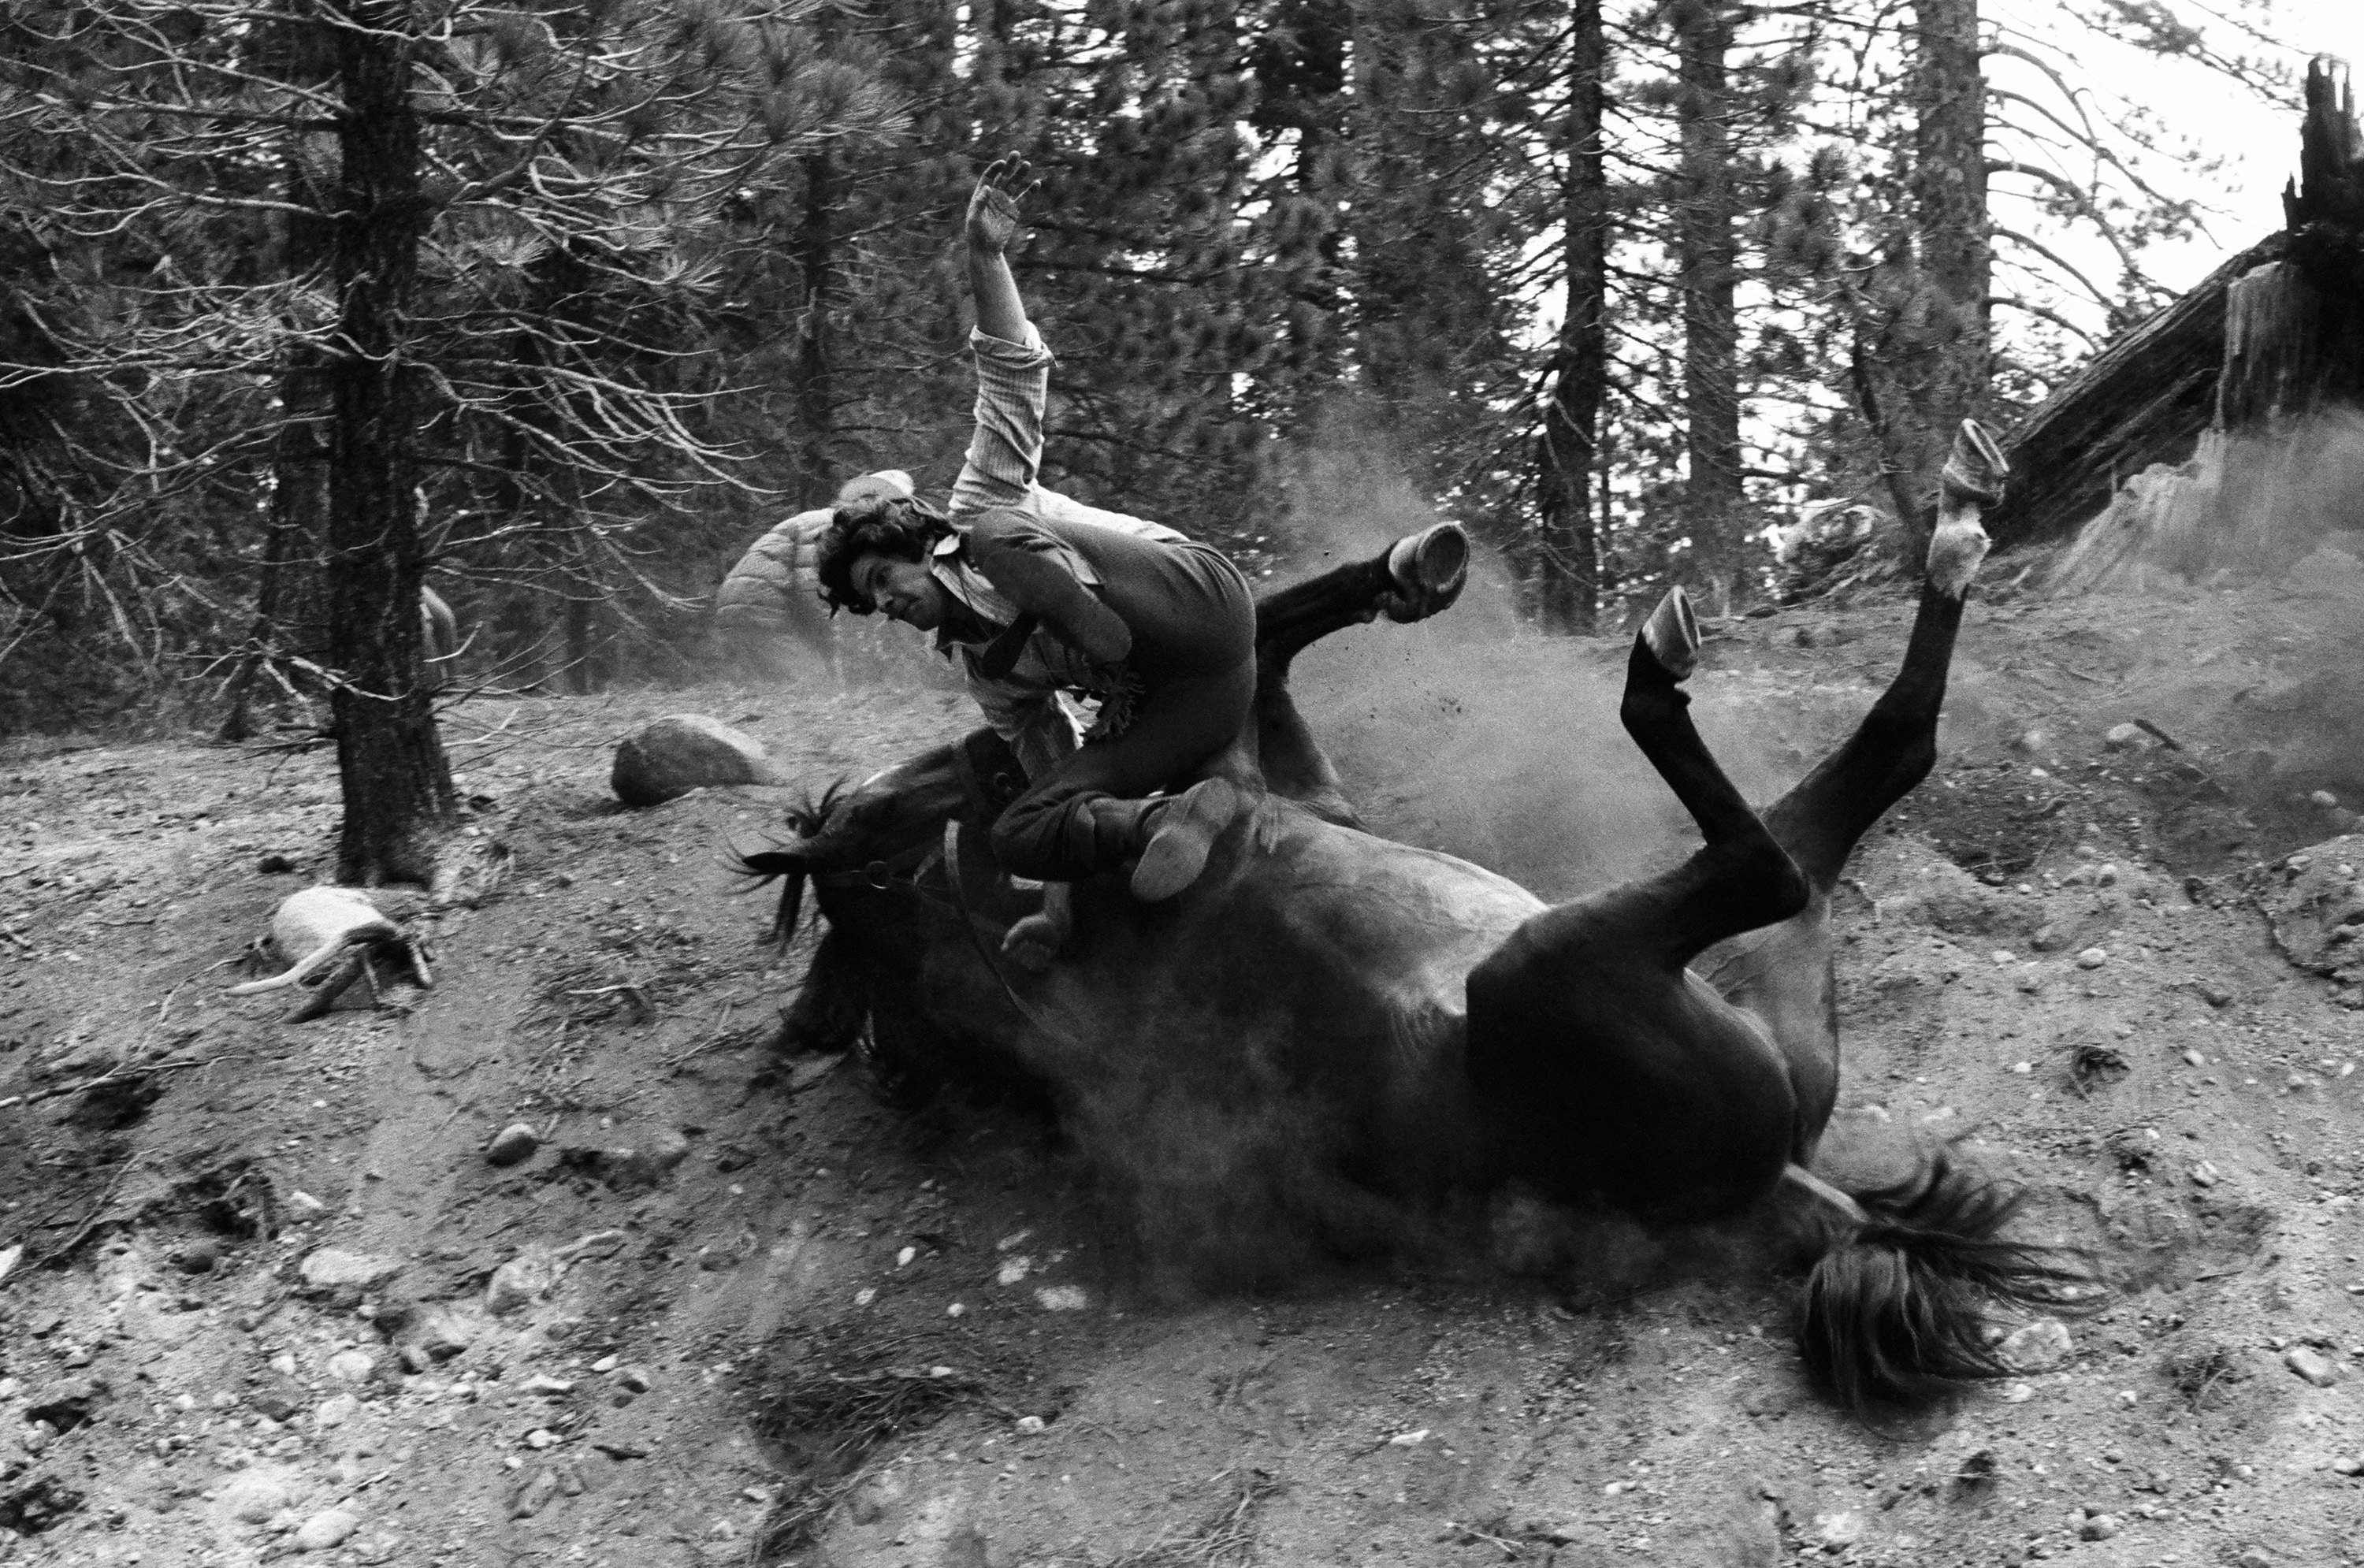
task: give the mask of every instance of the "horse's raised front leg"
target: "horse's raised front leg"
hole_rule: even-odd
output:
[[[1654,614],[1631,654],[1622,721],[1700,826],[1704,846],[1680,866],[1532,917],[1468,978],[1467,1056],[1472,1099],[1488,1123],[1502,1176],[1524,1179],[1554,1200],[1600,1199],[1649,1221],[1708,1220],[1744,1207],[1777,1183],[1787,1159],[1792,1111],[1785,1065],[1757,1026],[1687,972],[1688,962],[1713,941],[1792,915],[1806,900],[1804,881],[1707,751],[1691,721],[1680,683],[1689,672],[1700,639],[1679,588]]]
[[[1444,523],[1403,538],[1370,560],[1344,566],[1260,596],[1256,604],[1258,684],[1254,704],[1259,759],[1266,787],[1343,826],[1362,826],[1344,790],[1343,782],[1300,716],[1288,686],[1291,662],[1299,651],[1322,637],[1383,615],[1402,623],[1435,615],[1455,602],[1466,580],[1469,542],[1459,524]]]
[[[1851,737],[1764,814],[1765,824],[1805,877],[1812,895],[1806,908],[1779,926],[1743,934],[1704,955],[1697,967],[1728,999],[1760,1018],[1790,1062],[1800,1110],[1793,1158],[1807,1162],[1834,1105],[1840,1067],[1828,928],[1830,896],[1857,841],[1890,807],[1926,776],[1935,761],[1937,726],[1968,589],[1989,547],[1979,512],[2000,499],[2008,464],[1984,428],[1966,420],[1944,473],[1940,508],[1912,630],[1900,672]]]

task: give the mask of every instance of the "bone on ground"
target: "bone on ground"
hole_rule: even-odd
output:
[[[292,966],[279,975],[231,987],[230,995],[256,994],[302,983],[351,948],[402,940],[403,930],[376,908],[366,894],[357,889],[318,885],[292,895],[282,902],[273,918],[270,940],[284,961],[293,959]]]

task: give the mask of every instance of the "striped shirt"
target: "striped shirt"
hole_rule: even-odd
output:
[[[971,342],[978,380],[975,432],[949,505],[955,535],[940,542],[930,568],[935,579],[991,628],[987,636],[1014,622],[1019,610],[961,553],[967,525],[989,510],[1013,509],[1047,521],[1092,523],[1158,540],[1183,541],[1188,536],[1154,522],[1087,506],[1042,484],[1039,480],[1049,373],[1054,360],[1030,322],[1023,343],[972,330]],[[991,727],[1012,744],[1030,780],[1037,778],[1076,747],[1076,709],[1061,702],[1062,694],[1096,692],[1105,676],[1046,628],[1036,632],[1008,675],[997,681],[984,677],[976,667],[981,643],[964,642],[940,631],[937,647],[950,654],[957,648],[968,686]],[[1099,579],[1089,564],[1069,550],[1064,559],[1079,581],[1098,586]]]

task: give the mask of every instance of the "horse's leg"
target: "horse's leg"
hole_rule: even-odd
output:
[[[1835,1103],[1840,1062],[1828,925],[1830,897],[1857,842],[1892,806],[1924,779],[1935,763],[1936,728],[1967,592],[1988,547],[1979,509],[1998,499],[2008,465],[1983,429],[1966,421],[1947,467],[1919,605],[1901,670],[1852,736],[1763,814],[1765,824],[1805,877],[1812,895],[1804,910],[1778,926],[1740,935],[1702,958],[1699,970],[1731,1001],[1760,1018],[1790,1062],[1800,1111],[1792,1158],[1807,1164]]]
[[[1709,753],[1691,722],[1681,686],[1699,642],[1686,598],[1672,591],[1635,642],[1620,718],[1699,825],[1705,844],[1678,868],[1535,915],[1473,971],[1467,984],[1468,1067],[1474,1096],[1490,1120],[1502,1175],[1522,1177],[1555,1199],[1597,1196],[1650,1220],[1706,1219],[1744,1207],[1775,1184],[1787,1160],[1792,1106],[1784,1064],[1758,1027],[1686,971],[1691,958],[1718,940],[1792,916],[1807,898],[1803,879]]]
[[[1362,826],[1344,793],[1343,782],[1295,706],[1288,683],[1294,656],[1321,638],[1383,614],[1401,623],[1437,614],[1455,601],[1466,582],[1468,549],[1466,531],[1447,522],[1398,540],[1379,555],[1259,596],[1256,606],[1257,685],[1254,716],[1261,770],[1267,788],[1342,826]]]

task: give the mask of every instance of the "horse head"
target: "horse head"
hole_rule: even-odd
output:
[[[991,815],[1016,760],[990,731],[980,731],[957,743],[939,746],[851,785],[841,780],[786,812],[783,822],[791,837],[774,837],[766,847],[739,855],[739,869],[764,883],[778,877],[785,884],[772,935],[784,946],[794,933],[808,877],[822,888],[867,886],[882,893],[898,879],[908,880],[909,867],[939,840],[947,821],[982,819]]]

